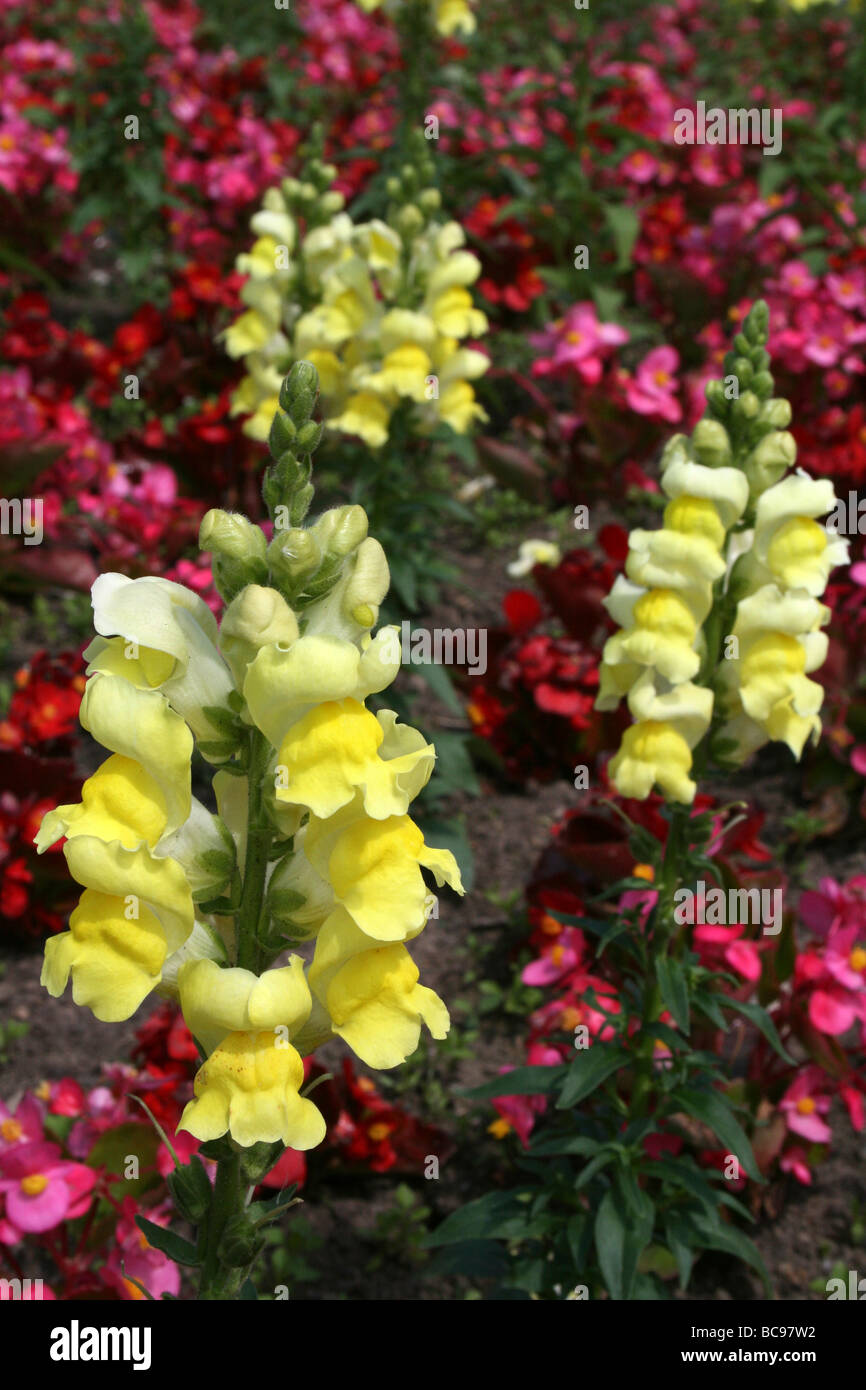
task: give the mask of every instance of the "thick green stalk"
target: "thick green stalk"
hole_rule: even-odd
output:
[[[267,820],[264,807],[264,780],[270,749],[266,739],[254,729],[250,735],[250,750],[248,780],[248,818],[246,851],[241,901],[236,920],[236,945],[238,966],[257,973],[259,966],[260,946],[258,936],[261,920],[269,853],[274,837],[274,830]]]
[[[677,805],[672,808],[670,826],[658,886],[658,896],[652,919],[652,933],[650,938],[644,996],[642,1025],[645,1029],[657,1021],[662,1011],[662,999],[656,973],[656,961],[666,953],[674,921],[675,894],[679,885],[681,861],[689,815],[688,808]],[[633,1117],[644,1116],[648,1112],[653,1074],[655,1039],[648,1036],[641,1041],[637,1055],[635,1084],[632,1093],[631,1109]]]
[[[205,1255],[198,1297],[202,1300],[230,1299],[235,1296],[244,1277],[244,1270],[225,1266],[220,1259],[219,1245],[227,1223],[234,1216],[243,1213],[245,1197],[245,1186],[242,1182],[239,1153],[219,1160],[210,1209],[206,1218],[205,1235]]]

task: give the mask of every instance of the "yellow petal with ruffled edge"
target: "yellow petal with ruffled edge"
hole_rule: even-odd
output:
[[[432,370],[431,360],[423,348],[411,343],[405,343],[387,353],[382,362],[381,370],[366,377],[362,384],[368,388],[386,395],[390,392],[421,402],[427,399],[427,379]]]
[[[172,833],[188,818],[191,807],[191,761],[194,743],[192,735],[184,720],[170,706],[165,696],[156,691],[141,690],[113,676],[94,674],[87,682],[80,712],[80,723],[103,746],[140,765],[158,786],[165,808],[165,833]]]
[[[725,573],[726,565],[717,547],[702,534],[693,535],[667,529],[656,531],[634,530],[628,540],[630,547],[625,568],[629,579],[648,588],[686,589],[706,594],[706,607],[708,612],[712,602],[711,587]]]
[[[357,436],[371,448],[380,448],[387,440],[391,411],[388,405],[378,396],[371,391],[362,391],[356,393],[349,398],[340,414],[326,421],[327,428]]]
[[[725,532],[745,513],[749,497],[748,479],[740,469],[729,467],[712,468],[688,459],[678,450],[672,450],[663,471],[661,485],[667,496],[673,499],[703,500],[713,505]],[[676,529],[687,529],[679,524]],[[685,517],[689,513],[683,512],[680,516]]]
[[[373,947],[344,911],[337,910],[327,919],[320,932],[309,975],[311,988],[330,1014],[333,1030],[341,1036],[363,1062],[376,1069],[387,1069],[399,1065],[418,1048],[422,1020],[436,1039],[445,1038],[451,1022],[445,1005],[433,991],[418,984],[418,969],[402,944]]]
[[[421,871],[422,864],[433,872],[440,887],[445,881],[459,893],[463,892],[459,869],[450,851],[427,848],[421,830],[407,815],[375,821],[363,816],[350,822],[335,834],[330,822],[311,819],[305,839],[305,851],[318,872],[331,883],[335,896],[366,936],[383,941],[402,941],[422,930],[426,919],[427,890]]]
[[[63,995],[71,972],[74,1003],[90,1008],[99,1021],[116,1022],[128,1019],[160,981],[162,967],[168,954],[165,933],[159,919],[143,902],[136,906],[137,916],[129,918],[130,904],[122,898],[86,889],[70,918],[70,930],[46,941],[41,983],[54,998]]]
[[[621,795],[641,800],[646,799],[656,784],[666,796],[683,804],[692,804],[696,790],[696,783],[689,778],[692,762],[692,753],[685,739],[671,723],[644,721],[633,725],[625,731],[620,749],[608,766],[611,780]]]
[[[465,0],[435,0],[434,8],[435,22],[437,30],[442,36],[450,36],[458,32],[467,36],[473,34],[476,29],[476,22],[475,17]]]
[[[694,645],[699,629],[699,624],[686,598],[672,589],[653,589],[638,599],[634,606],[632,628],[609,639],[604,652],[604,660],[610,665],[624,658],[641,666],[652,667],[673,683],[687,681],[697,673],[701,661]]]
[[[285,1038],[291,1038],[309,1017],[312,1001],[301,957],[294,955],[287,966],[266,971],[260,976],[241,968],[221,968],[214,960],[204,959],[183,963],[178,973],[178,986],[184,1018],[190,1030],[210,1054],[229,1033],[285,1029]]]
[[[84,887],[120,899],[135,909],[145,905],[159,919],[170,954],[179,949],[192,931],[195,915],[190,889],[181,865],[170,858],[155,858],[146,848],[126,849],[117,841],[107,842],[90,835],[78,835],[66,841],[63,850],[72,877]]]
[[[306,714],[310,706],[341,700],[354,694],[357,686],[361,655],[355,645],[347,640],[325,635],[304,635],[289,648],[277,644],[262,648],[247,668],[243,691],[252,720],[275,748],[279,748],[292,725]]]
[[[277,1141],[298,1150],[311,1150],[323,1141],[326,1131],[325,1121],[315,1104],[299,1095],[304,1079],[303,1061],[295,1049],[272,1031],[256,1032],[233,1032],[220,1044],[197,1073],[194,1083],[195,1099],[186,1105],[178,1126],[203,1142],[221,1137],[227,1132],[244,1148],[259,1142],[273,1143]]]
[[[165,831],[167,821],[165,800],[156,781],[137,763],[119,755],[113,755],[82,785],[82,803],[57,807],[45,816],[34,841],[40,854],[63,836],[92,835],[106,841],[117,840],[127,849],[133,849],[144,842],[152,849]]]
[[[223,335],[226,351],[230,357],[236,359],[264,348],[279,325],[272,319],[265,318],[259,311],[252,309],[240,315],[238,319],[225,330]]]
[[[824,691],[820,684],[809,680],[805,674],[806,650],[797,638],[781,633],[768,633],[749,644],[739,661],[740,697],[746,713],[758,722],[769,720],[775,707],[781,702],[789,704],[798,715],[815,716],[822,706]]]
[[[289,784],[276,790],[277,800],[308,807],[319,819],[331,816],[352,800],[356,789],[362,789],[364,809],[374,819],[406,814],[410,797],[400,784],[401,773],[410,776],[418,762],[430,766],[435,756],[434,749],[422,741],[413,750],[386,760],[378,755],[386,735],[379,721],[357,701],[348,699],[338,702],[327,702],[317,707],[293,725],[278,751],[278,764],[286,769]]]

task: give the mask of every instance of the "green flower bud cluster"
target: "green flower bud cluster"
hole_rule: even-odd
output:
[[[710,381],[706,388],[708,412],[692,433],[692,445],[696,459],[706,466],[714,467],[734,465],[743,468],[749,481],[751,504],[790,469],[796,460],[796,442],[787,429],[792,415],[789,401],[774,396],[774,380],[770,367],[770,356],[765,347],[769,331],[769,314],[765,300],[754,303],[723,362],[723,379]]]

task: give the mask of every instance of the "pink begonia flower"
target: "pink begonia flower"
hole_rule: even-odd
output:
[[[160,1300],[163,1293],[178,1294],[180,1290],[180,1274],[178,1266],[163,1253],[151,1245],[135,1223],[136,1203],[132,1198],[126,1198],[116,1230],[116,1244],[112,1249],[102,1274],[126,1299],[138,1300],[146,1298],[133,1280],[142,1285],[154,1299]],[[171,1207],[167,1204],[163,1207],[146,1210],[147,1219],[160,1226],[167,1226],[171,1218]]]
[[[812,1174],[808,1164],[807,1156],[805,1150],[800,1145],[794,1145],[780,1156],[780,1169],[785,1172],[792,1172],[802,1185],[812,1185]]]
[[[63,1159],[58,1144],[34,1142],[14,1147],[0,1155],[0,1191],[6,1194],[6,1226],[19,1233],[34,1233],[49,1230],[61,1222],[83,1214],[90,1204],[90,1195],[97,1178],[96,1170]]]
[[[541,956],[527,965],[521,975],[522,982],[531,986],[547,986],[560,980],[581,963],[585,947],[585,937],[578,928],[566,927],[551,942],[543,947]]]
[[[857,1132],[861,1132],[864,1127],[864,1105],[862,1092],[852,1085],[841,1084],[839,1088],[839,1094],[846,1107],[852,1127]]]
[[[517,1134],[524,1148],[528,1147],[528,1141],[538,1115],[544,1112],[548,1099],[542,1095],[522,1096],[500,1096],[493,1100],[493,1105],[500,1117],[500,1122],[493,1122],[493,1131],[501,1136],[504,1131],[501,1120]],[[535,1066],[560,1065],[564,1058],[556,1048],[540,1043],[532,1043],[527,1050],[526,1065]],[[515,1067],[505,1066],[499,1070],[499,1075],[506,1075]]]
[[[832,1131],[821,1117],[829,1111],[831,1101],[829,1096],[820,1094],[818,1089],[827,1079],[819,1069],[809,1067],[794,1080],[779,1103],[779,1109],[784,1114],[788,1129],[813,1143],[828,1143],[832,1138]]]
[[[858,744],[851,750],[850,757],[850,763],[853,769],[861,776],[866,776],[866,745]],[[866,566],[863,566],[864,571],[866,571]]]
[[[866,304],[866,279],[861,269],[853,269],[841,274],[830,272],[825,276],[824,283],[829,293],[837,305],[844,309],[863,309]]]
[[[24,1144],[40,1141],[43,1136],[42,1108],[36,1098],[28,1092],[20,1101],[14,1112],[10,1111],[4,1103],[0,1100],[0,1154]]]
[[[602,374],[605,349],[627,342],[629,336],[626,330],[613,323],[599,323],[594,305],[588,301],[574,305],[563,317],[541,333],[530,335],[530,343],[543,351],[552,349],[552,355],[541,357],[533,363],[533,375],[542,376],[574,369],[586,384],[597,384]]]
[[[778,278],[779,283],[786,293],[794,298],[807,299],[814,293],[817,283],[815,277],[804,261],[793,260],[786,263],[780,270]]]
[[[658,171],[658,163],[655,157],[647,150],[635,150],[622,161],[619,171],[623,176],[641,184],[653,181]]]
[[[758,944],[750,940],[740,940],[745,929],[742,925],[727,926],[723,925],[702,924],[695,927],[693,940],[697,949],[704,947],[708,957],[721,955],[725,962],[738,974],[751,983],[757,981],[761,974],[761,964]]]
[[[674,375],[679,365],[679,356],[674,348],[663,346],[651,351],[638,366],[634,375],[626,379],[625,393],[628,406],[637,413],[675,423],[682,418],[682,409],[676,397],[677,383]]]

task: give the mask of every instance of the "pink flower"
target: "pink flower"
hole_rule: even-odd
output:
[[[28,1093],[20,1101],[14,1112],[10,1111],[4,1103],[0,1100],[0,1154],[20,1145],[41,1140],[43,1136],[42,1110],[37,1099]]]
[[[35,1142],[17,1146],[0,1155],[0,1192],[6,1193],[6,1215],[8,1225],[19,1233],[47,1231],[63,1221],[84,1214],[90,1203],[90,1194],[98,1177],[94,1169],[62,1159],[60,1147],[52,1143]]]
[[[132,1280],[140,1284],[156,1299],[160,1299],[163,1293],[178,1294],[180,1289],[180,1275],[178,1267],[164,1254],[149,1244],[144,1234],[135,1223],[136,1202],[128,1197],[123,1202],[123,1212],[116,1229],[116,1244],[110,1254],[103,1273],[107,1282],[115,1287],[125,1299],[138,1300],[146,1297]],[[171,1216],[170,1204],[163,1207],[146,1210],[146,1218],[158,1226],[168,1226]]]
[[[782,267],[778,278],[780,284],[786,293],[794,298],[804,299],[808,298],[814,293],[817,282],[809,267],[802,261],[793,260],[788,262]]]
[[[702,959],[710,961],[719,955],[738,974],[750,982],[756,982],[761,976],[761,965],[758,945],[754,942],[740,939],[745,929],[742,925],[725,926],[703,924],[694,929],[694,943],[700,951]]]
[[[679,356],[674,348],[663,346],[651,351],[639,365],[634,376],[627,378],[625,388],[626,399],[630,408],[640,414],[676,423],[682,418],[682,409],[676,397],[677,383],[674,375],[679,365]]]
[[[828,1143],[832,1138],[832,1131],[821,1117],[829,1111],[831,1102],[829,1096],[818,1093],[818,1089],[827,1079],[818,1068],[808,1067],[793,1082],[779,1103],[779,1109],[784,1113],[789,1130],[814,1143]]]
[[[588,301],[573,306],[562,319],[557,321],[542,333],[530,335],[530,342],[536,348],[552,350],[552,356],[540,357],[533,365],[533,374],[540,376],[575,370],[586,384],[597,384],[601,377],[606,349],[627,342],[629,334],[617,324],[599,323],[593,303]]]
[[[801,1184],[810,1185],[812,1181],[812,1174],[808,1164],[806,1152],[800,1145],[794,1145],[784,1152],[780,1158],[780,1168],[785,1172],[792,1172]]]

